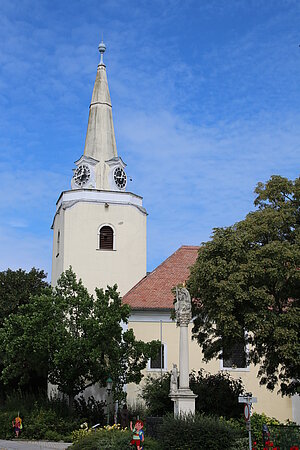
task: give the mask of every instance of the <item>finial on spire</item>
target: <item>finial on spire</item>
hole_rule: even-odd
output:
[[[98,47],[98,49],[100,53],[101,56],[100,59],[99,65],[104,65],[103,59],[103,55],[106,49],[106,46],[103,41],[103,37],[102,36],[102,40]]]

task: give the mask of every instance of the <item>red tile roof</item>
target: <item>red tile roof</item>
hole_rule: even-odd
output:
[[[198,254],[199,246],[182,246],[150,273],[139,282],[127,293],[123,297],[123,302],[128,304],[134,309],[169,309],[173,308],[174,295],[171,291],[173,287],[186,281],[189,276],[191,266],[195,263]]]

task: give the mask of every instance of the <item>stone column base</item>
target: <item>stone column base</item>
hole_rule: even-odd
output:
[[[168,395],[174,403],[174,416],[176,417],[181,415],[190,414],[195,414],[195,400],[197,397],[189,388],[183,389],[185,388],[179,388],[176,392],[172,392]]]

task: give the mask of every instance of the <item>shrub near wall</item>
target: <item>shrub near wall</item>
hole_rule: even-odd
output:
[[[112,427],[101,429],[94,431],[89,430],[84,437],[81,438],[69,448],[75,450],[129,450],[133,448],[130,445],[130,441],[132,437],[132,432],[128,430],[122,430]],[[145,450],[162,450],[161,446],[157,442],[150,438],[145,435],[145,441],[144,446]]]
[[[17,415],[10,412],[2,412],[1,410],[0,415],[0,439],[8,439],[12,438],[14,434],[13,435],[12,421],[16,416]]]
[[[70,441],[71,432],[80,426],[80,420],[70,417],[61,417],[53,411],[35,407],[32,412],[24,414],[20,411],[20,415],[23,420],[23,429],[20,436],[25,439],[31,439],[35,440],[43,439],[56,441],[61,440]],[[14,433],[12,425],[12,420],[17,416],[15,411],[4,412],[0,411],[0,439],[10,439],[14,437]]]
[[[174,418],[171,414],[164,417],[163,423],[160,428],[158,439],[162,449],[183,450],[197,450],[201,449],[210,450],[224,450],[232,448],[237,438],[240,437],[240,433],[229,424],[224,421],[220,421],[218,418],[197,414],[194,416],[188,415],[183,418]]]

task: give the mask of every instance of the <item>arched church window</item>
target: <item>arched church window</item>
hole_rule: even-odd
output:
[[[114,248],[114,233],[112,227],[105,225],[100,228],[99,239],[99,249],[102,250],[113,250]]]

